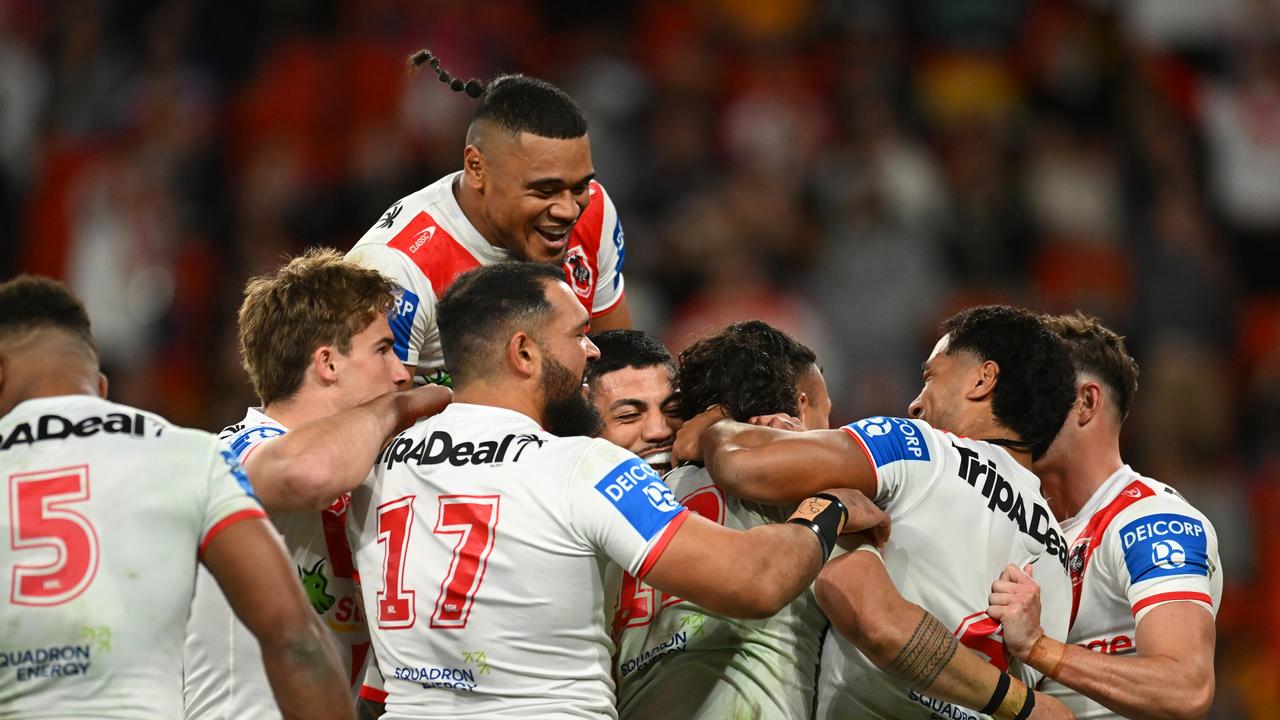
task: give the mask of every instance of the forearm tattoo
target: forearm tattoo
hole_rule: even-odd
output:
[[[931,613],[925,612],[909,640],[892,662],[885,668],[885,672],[902,685],[922,692],[930,686],[956,653],[958,641]]]

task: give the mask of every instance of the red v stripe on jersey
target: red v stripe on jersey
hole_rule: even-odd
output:
[[[1119,513],[1142,498],[1149,497],[1155,494],[1147,485],[1138,480],[1134,480],[1119,493],[1109,504],[1093,515],[1086,527],[1073,545],[1073,549],[1083,543],[1088,543],[1078,571],[1070,561],[1069,568],[1072,584],[1072,606],[1069,627],[1073,626],[1078,612],[1082,591],[1082,581],[1090,559],[1110,524]]]
[[[442,295],[458,275],[480,266],[480,261],[469,252],[426,212],[420,212],[388,242],[388,246],[399,250],[407,255],[428,279],[437,296]]]

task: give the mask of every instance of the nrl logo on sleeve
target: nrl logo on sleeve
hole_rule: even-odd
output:
[[[683,509],[668,487],[651,467],[641,459],[633,457],[616,466],[595,485],[596,490],[614,506],[642,537],[649,541],[673,517]]]

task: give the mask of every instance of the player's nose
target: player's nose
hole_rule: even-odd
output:
[[[549,215],[558,221],[568,223],[576,221],[582,209],[570,192],[564,192],[557,196],[549,208]]]
[[[672,441],[674,437],[674,432],[664,416],[658,412],[648,412],[645,417],[641,430],[643,439],[647,442],[656,445]]]
[[[922,394],[916,397],[909,405],[908,410],[908,417],[915,419],[920,419],[923,415],[923,409]]]
[[[600,352],[597,346],[589,338],[585,338],[585,344],[586,356],[588,361],[596,361],[600,356]]]

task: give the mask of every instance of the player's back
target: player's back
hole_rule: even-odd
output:
[[[26,400],[0,419],[0,459],[6,490],[0,497],[0,535],[12,540],[0,570],[0,718],[174,718],[182,715],[182,639],[190,606],[197,559],[203,542],[238,518],[263,515],[238,464],[221,450],[214,435],[174,426],[154,415],[85,394]]]
[[[642,576],[660,551],[682,510],[656,475],[637,457],[605,441],[551,436],[525,415],[498,408],[457,403],[399,435],[384,451],[370,479],[352,494],[353,547],[378,663],[387,687],[387,718],[615,717],[605,597],[613,598],[620,572],[613,564]]]
[[[991,584],[1010,563],[1021,567],[1031,562],[1042,589],[1042,623],[1049,636],[1066,637],[1071,595],[1065,566],[1066,546],[1058,526],[1039,490],[1039,480],[1001,447],[936,430],[922,421],[893,418],[867,418],[844,428],[863,444],[877,471],[878,488],[875,501],[892,516],[892,534],[882,554],[889,574],[904,598],[923,607],[953,631],[962,644],[987,657],[1001,670],[1009,667],[997,624],[985,615]],[[897,718],[929,718],[933,712],[959,719],[980,715],[899,687],[837,633],[830,634],[824,648],[818,718],[868,717]],[[1011,671],[1034,680],[1031,669],[1015,666]]]

